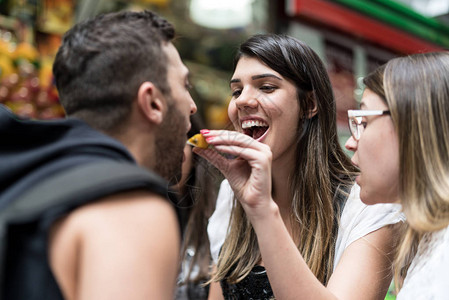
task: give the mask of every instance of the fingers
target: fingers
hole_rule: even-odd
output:
[[[266,145],[257,141],[251,137],[241,133],[235,131],[219,130],[211,130],[203,133],[203,135],[208,143],[217,147],[218,146],[232,145],[233,146],[240,147],[240,149],[254,149],[260,151],[267,152],[267,151],[271,152],[269,146]]]
[[[200,149],[196,146],[193,151],[210,162],[226,176],[232,173],[238,173],[237,167],[242,165],[240,164],[244,162],[248,163],[251,169],[257,173],[269,171],[271,166],[272,154],[270,147],[253,139],[253,138],[238,132],[222,130],[205,130],[202,133],[209,145],[214,146],[208,149]],[[234,159],[229,159],[230,156]]]
[[[255,161],[260,163],[264,162],[268,165],[271,161],[271,152],[265,152],[255,149],[248,147],[243,147],[231,145],[218,145],[214,147],[217,151],[223,154],[241,159],[248,161],[252,166]]]
[[[251,137],[241,133],[233,131],[219,130],[214,130],[206,133],[204,135],[208,143],[214,146],[217,151],[243,159],[247,161],[251,164],[256,162],[261,163],[271,164],[272,153],[270,147],[255,140]]]

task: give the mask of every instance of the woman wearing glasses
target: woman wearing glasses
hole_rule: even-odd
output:
[[[447,282],[449,275],[449,87],[449,52],[416,54],[408,57],[394,59],[365,78],[366,89],[362,99],[361,110],[348,112],[352,136],[345,146],[354,152],[353,162],[360,167],[361,173],[356,180],[361,188],[361,198],[364,203],[371,204],[394,201],[401,203],[407,220],[407,227],[399,248],[395,262],[395,283],[400,290],[397,299],[449,299],[449,289]]]
[[[356,170],[339,146],[336,129],[335,103],[326,69],[318,57],[308,46],[293,38],[281,35],[256,35],[240,46],[234,73],[230,81],[232,96],[228,112],[236,131],[201,131],[213,148],[205,150],[195,148],[194,150],[217,166],[228,179],[221,185],[215,213],[209,221],[209,234],[212,246],[212,257],[218,262],[210,292],[211,299],[280,299],[383,299],[391,279],[391,259],[392,230],[387,225],[400,221],[394,205],[367,206],[360,201],[358,186],[353,187]],[[224,244],[217,234],[221,228],[226,236],[230,215],[231,222]],[[217,152],[236,156],[235,160],[227,158]],[[229,212],[235,196],[235,208]]]

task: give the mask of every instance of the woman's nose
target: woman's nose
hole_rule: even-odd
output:
[[[351,135],[349,139],[347,140],[345,144],[345,148],[350,151],[355,152],[357,150],[357,146],[358,144],[356,140],[354,139],[352,135]]]
[[[237,107],[237,108],[241,109],[256,108],[258,105],[258,101],[256,95],[257,94],[252,92],[248,90],[246,91],[242,91],[242,92],[238,98],[236,99],[235,103]]]

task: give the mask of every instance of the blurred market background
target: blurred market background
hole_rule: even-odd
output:
[[[326,64],[331,78],[337,102],[339,132],[343,143],[348,136],[346,110],[356,108],[362,92],[361,78],[376,67],[393,57],[412,53],[444,50],[449,48],[449,0],[243,0],[136,0],[132,1],[104,0],[0,0],[0,103],[4,103],[20,116],[42,119],[60,118],[64,116],[53,81],[51,69],[53,60],[63,34],[75,23],[100,13],[122,10],[135,10],[150,9],[158,12],[175,25],[178,37],[175,43],[184,61],[191,71],[193,87],[192,95],[208,128],[229,128],[226,106],[230,98],[229,81],[233,66],[233,59],[237,46],[252,34],[269,32],[290,34],[306,42],[319,54]]]

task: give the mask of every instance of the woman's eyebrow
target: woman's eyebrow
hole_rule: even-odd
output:
[[[255,75],[251,77],[252,80],[256,80],[264,78],[273,78],[282,81],[282,78],[279,77],[273,74],[268,73],[264,73],[264,74]],[[230,80],[230,84],[234,83],[238,83],[242,81],[241,80],[237,78],[235,78]]]
[[[263,74],[257,75],[251,77],[253,81],[254,80],[261,79],[261,78],[265,78],[269,77],[274,78],[281,81],[283,80],[279,77],[273,74],[267,73]]]

